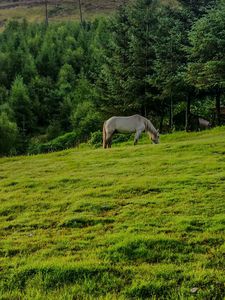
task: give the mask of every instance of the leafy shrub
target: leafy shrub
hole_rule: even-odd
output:
[[[71,133],[67,133],[54,139],[49,142],[41,144],[37,143],[31,144],[28,150],[28,153],[31,154],[47,153],[50,152],[58,151],[74,147],[75,146],[79,143],[79,134],[78,134],[74,132],[69,132]]]
[[[91,137],[88,143],[92,146],[96,147],[101,147],[102,143],[102,133],[99,129],[98,131],[91,133]],[[114,136],[113,137],[113,143],[119,143],[126,142],[130,139],[131,135],[132,134],[118,134]]]
[[[46,134],[47,132],[47,136],[49,140],[54,139],[62,134],[62,132],[59,122],[55,121],[53,122],[48,126],[47,130]]]
[[[99,129],[98,131],[91,133],[91,137],[89,141],[89,144],[92,146],[96,147],[96,148],[101,146],[102,144],[102,133]]]
[[[94,106],[91,102],[87,101],[86,102],[80,103],[77,106],[72,115],[71,119],[72,125],[75,131],[79,131],[83,138],[83,140],[87,139],[89,137],[91,132],[95,131],[99,128],[101,123],[100,114],[96,111]]]
[[[116,143],[127,142],[130,138],[132,134],[118,134],[113,138],[113,142]]]

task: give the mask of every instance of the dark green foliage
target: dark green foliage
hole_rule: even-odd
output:
[[[100,147],[102,144],[102,131],[98,130],[100,131],[96,131],[91,134],[91,136],[89,140],[89,144],[95,147]]]
[[[9,155],[16,151],[16,143],[18,136],[18,131],[16,123],[11,121],[10,120],[6,113],[2,112],[4,113],[0,113],[0,140],[1,138],[0,147],[0,156],[5,155]]]
[[[103,91],[104,96],[102,100],[101,106],[105,111],[109,112],[126,111],[129,104],[133,99],[131,98],[131,94],[127,87],[127,82],[129,77],[128,70],[130,64],[129,47],[130,38],[129,33],[130,22],[129,17],[129,11],[127,7],[121,6],[118,11],[114,19],[111,20],[108,25],[108,30],[112,32],[112,36],[108,44],[109,45],[105,45],[105,60],[103,65],[101,69],[100,77],[98,81],[99,86]]]
[[[47,143],[45,143],[41,144],[39,141],[30,145],[28,151],[29,154],[33,154],[46,153],[51,152],[58,151],[74,147],[79,144],[79,135],[75,132],[70,132],[58,137]]]
[[[169,7],[163,7],[158,13],[158,21],[154,45],[154,49],[156,57],[153,64],[153,75],[149,77],[148,81],[157,89],[158,93],[154,95],[155,101],[154,106],[155,110],[162,118],[166,115],[170,115],[170,127],[173,127],[173,109],[177,103],[181,102],[182,97],[184,100],[189,88],[184,81],[184,73],[187,62],[187,57],[183,47],[187,44],[188,28],[188,17],[185,11],[176,10]]]
[[[224,75],[225,65],[225,59],[224,52],[225,40],[224,36],[225,28],[224,24],[225,10],[225,6],[222,2],[218,7],[209,11],[207,15],[198,20],[194,25],[189,35],[189,39],[191,46],[188,50],[190,61],[188,66],[187,79],[188,81],[200,90],[206,91],[211,95],[215,97],[215,104],[217,116],[217,125],[220,125],[220,108],[221,96],[225,88],[225,79]]]
[[[61,135],[62,133],[61,127],[59,121],[53,121],[48,127],[46,131],[48,141],[49,140],[51,140]]]
[[[118,134],[113,138],[113,142],[116,143],[126,142],[130,139],[131,135],[132,134]]]
[[[148,80],[153,74],[153,64],[156,57],[154,49],[155,39],[155,33],[157,25],[157,2],[154,0],[143,0],[139,1],[136,1],[130,13],[130,21],[131,25],[130,30],[130,62],[128,84],[127,88],[130,90],[132,96],[135,100],[135,108],[138,109],[141,114],[145,115],[149,113],[152,109],[151,97],[156,91],[154,87],[152,87]]]
[[[91,115],[95,109],[95,101],[98,97],[98,94],[89,80],[95,77],[95,67],[91,65],[92,72],[89,67],[92,60],[92,54],[95,52],[93,59],[96,63],[96,47],[98,48],[100,41],[95,39],[95,31],[99,36],[98,22],[81,27],[75,23],[52,25],[46,28],[42,25],[13,22],[9,23],[5,30],[0,36],[0,77],[1,81],[0,92],[0,110],[9,113],[6,103],[10,104],[10,112],[17,124],[20,134],[20,147],[19,152],[25,152],[30,137],[46,134],[48,139],[52,139],[61,134],[72,130],[71,116],[76,115],[76,108],[80,109],[79,105],[88,100],[92,109],[90,113]],[[91,116],[87,117],[83,123],[84,129],[79,128],[79,139],[84,141],[89,136],[91,131],[98,129],[98,121],[95,126],[91,120]],[[74,121],[76,125],[83,126],[78,122]],[[93,113],[93,120],[98,119]],[[80,134],[83,130],[84,136]]]
[[[29,85],[30,95],[31,100],[32,98],[33,107],[33,111],[37,119],[36,122],[36,126],[35,131],[39,132],[42,128],[46,128],[50,124],[55,121],[55,119],[59,113],[59,97],[57,92],[56,85],[50,77],[46,77],[36,76],[31,81]]]
[[[29,97],[28,90],[23,81],[22,77],[18,76],[13,83],[11,90],[9,101],[11,107],[14,113],[14,117],[21,134],[25,135],[31,131],[34,118],[32,111],[32,103]]]
[[[153,69],[152,69],[155,56],[153,46],[155,26],[157,22],[155,1],[136,1],[132,7],[121,6],[115,18],[110,24],[110,30],[113,32],[112,39],[107,48],[106,56],[106,62],[103,66],[100,81],[100,87],[105,91],[102,106],[104,110],[116,113],[123,113],[128,114],[132,112],[138,112],[144,114],[150,109],[151,105],[148,93],[154,93],[155,91],[147,81],[147,78],[152,75]]]
[[[193,27],[190,33],[189,38],[191,44],[191,48],[189,49],[190,57],[191,61],[189,65],[189,80],[195,84],[198,88],[203,89],[218,87],[225,88],[224,79],[225,58],[224,54],[225,38],[223,34],[225,30],[224,18],[225,16],[225,6],[221,4],[218,8],[213,10],[208,13],[208,15],[199,20]]]
[[[91,137],[88,142],[89,142],[89,144],[97,148],[98,147],[102,146],[102,131],[98,130],[100,131],[93,132],[91,135]],[[114,144],[119,143],[126,142],[130,139],[132,134],[117,134],[113,136],[113,142]]]
[[[193,15],[193,17],[197,18],[204,14],[207,10],[208,9],[214,6],[219,1],[215,0],[178,0],[179,2],[183,4],[184,7],[190,10]]]
[[[73,128],[76,132],[79,132],[80,136],[87,140],[89,136],[90,132],[95,131],[100,127],[101,123],[100,114],[96,111],[92,102],[90,101],[86,101],[78,104],[71,117],[71,120]]]

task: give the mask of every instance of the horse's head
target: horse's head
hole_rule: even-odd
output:
[[[155,131],[157,132],[151,133],[151,139],[154,144],[158,144],[159,142],[159,130]]]

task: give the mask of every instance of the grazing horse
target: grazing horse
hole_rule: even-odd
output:
[[[198,117],[199,127],[200,131],[202,129],[208,129],[212,127],[211,123],[207,120],[200,117]]]
[[[159,143],[159,131],[155,129],[155,128],[151,122],[147,119],[146,118],[136,114],[136,115],[125,117],[115,117],[117,116],[112,117],[104,122],[103,129],[103,148],[111,148],[113,134],[117,132],[124,133],[134,133],[135,131],[134,145],[136,145],[139,139],[142,132],[146,131],[151,139],[155,144]]]
[[[210,129],[211,127],[211,123],[207,120],[201,117],[196,115],[190,114],[189,119],[189,127],[188,129],[192,131],[199,131],[207,129]]]
[[[185,123],[186,123],[186,113],[185,111],[181,111],[181,112],[175,115],[173,120],[176,128],[176,130],[183,130],[185,127],[186,131],[198,131],[211,128],[212,126],[212,125],[209,121],[202,117],[191,113],[188,114],[187,126]]]

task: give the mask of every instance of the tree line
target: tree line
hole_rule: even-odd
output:
[[[191,112],[209,117],[215,107],[216,114],[215,125],[221,125],[220,108],[224,100],[225,57],[224,53],[225,39],[225,6],[223,2],[212,0],[180,0],[169,6],[156,0],[137,0],[131,4],[121,5],[117,12],[110,18],[99,18],[91,22],[71,22],[56,24],[29,24],[24,20],[23,22],[11,21],[0,35],[0,155],[32,153],[55,149],[52,145],[60,144],[60,149],[88,140],[91,133],[101,129],[103,120],[112,115],[128,115],[134,113],[139,113],[152,119],[162,132],[174,129],[175,116],[185,111],[185,127],[188,131]]]

